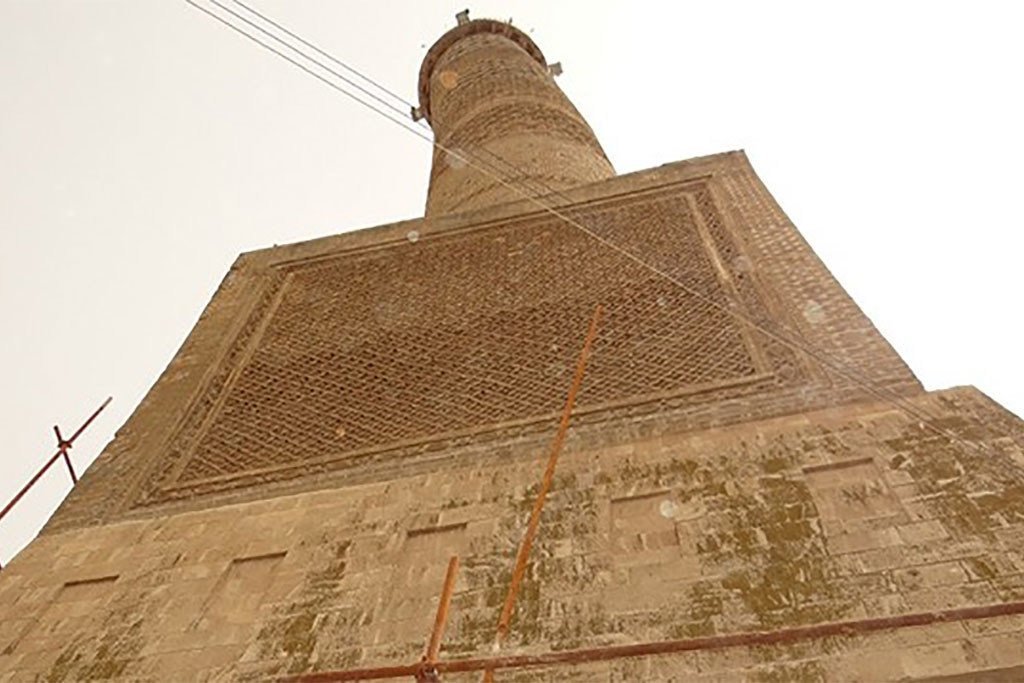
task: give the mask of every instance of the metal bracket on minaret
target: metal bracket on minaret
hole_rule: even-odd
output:
[[[424,114],[422,108],[418,106],[411,106],[410,111],[411,117],[414,122],[418,121],[424,118]]]
[[[469,23],[469,9],[465,9],[456,14],[457,25],[461,25]]]
[[[554,77],[560,76],[563,72],[563,68],[560,61],[555,63],[549,64],[547,68],[549,74]]]

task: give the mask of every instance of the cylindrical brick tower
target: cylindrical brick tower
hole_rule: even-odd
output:
[[[503,184],[494,175],[533,196],[559,191],[613,176],[613,169],[589,125],[556,84],[541,51],[526,34],[507,23],[490,20],[475,20],[462,23],[443,35],[428,51],[419,74],[420,110],[433,129],[438,145],[456,153],[450,154],[435,146],[425,216],[467,211],[523,198],[523,194]]]

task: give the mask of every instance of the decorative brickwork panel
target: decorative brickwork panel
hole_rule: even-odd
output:
[[[669,430],[693,431],[877,398],[875,387],[909,397],[921,389],[911,373],[824,268],[758,181],[742,154],[727,154],[656,169],[583,188],[558,211],[605,241],[529,204],[441,220],[407,222],[259,252],[241,257],[157,385],[51,521],[48,530],[157,513],[168,506],[195,508],[298,490],[374,481],[450,467],[455,462],[500,462],[518,442],[552,432],[594,304],[607,307],[573,423],[575,436],[595,445],[613,438],[649,438]],[[819,361],[822,357],[844,366],[842,375]],[[795,347],[778,341],[778,334],[798,340]]]
[[[675,396],[700,400],[701,393],[771,383],[777,367],[794,377],[794,354],[770,340],[757,340],[726,309],[733,306],[759,316],[765,312],[754,288],[739,289],[721,248],[738,251],[704,182],[696,182],[618,200],[577,206],[573,213],[602,236],[613,237],[622,249],[687,285],[680,287],[592,237],[545,214],[283,266],[248,326],[252,338],[242,337],[207,398],[182,429],[148,502],[194,494],[197,488],[230,489],[240,476],[285,477],[364,454],[418,446],[437,448],[464,434],[477,437],[551,423],[561,406],[587,322],[598,303],[607,309],[578,406],[593,419],[622,406],[637,406]]]

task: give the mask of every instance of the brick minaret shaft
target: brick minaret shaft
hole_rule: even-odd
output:
[[[532,195],[560,191],[613,176],[613,169],[589,125],[556,84],[542,52],[526,34],[507,23],[490,20],[475,20],[460,24],[443,35],[428,51],[419,74],[420,111],[430,124],[439,145],[465,156],[469,164],[435,147],[426,206],[426,217],[462,212],[521,199],[522,195],[474,166],[481,166]]]

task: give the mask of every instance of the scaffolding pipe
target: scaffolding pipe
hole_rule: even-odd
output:
[[[500,656],[438,662],[435,666],[438,673],[457,673],[578,664],[626,658],[662,655],[737,647],[765,646],[832,637],[847,637],[880,631],[923,626],[944,622],[963,621],[1024,614],[1024,601],[1010,602],[937,611],[792,627],[769,631],[744,632],[686,639],[658,641],[623,645],[613,645],[547,653]],[[393,666],[302,674],[281,679],[293,683],[330,683],[341,681],[379,680],[414,676],[420,664],[404,666]]]

